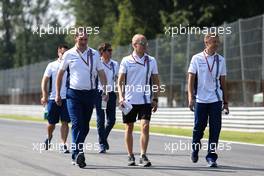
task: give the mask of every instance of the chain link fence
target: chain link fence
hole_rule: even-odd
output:
[[[231,28],[232,33],[220,36],[221,41],[221,45],[218,52],[226,58],[227,70],[227,83],[230,106],[257,106],[262,105],[263,100],[258,104],[253,101],[253,95],[263,92],[264,68],[264,15],[246,19],[241,19],[235,22],[227,24],[222,24]],[[178,35],[174,37],[160,37],[149,41],[148,53],[157,59],[161,82],[164,85],[166,85],[166,91],[161,94],[160,103],[166,107],[182,107],[187,105],[187,89],[186,85],[187,75],[187,71],[191,57],[204,49],[203,36],[199,35],[190,34],[188,35]],[[40,84],[43,73],[49,61],[39,63],[30,65],[19,68],[0,71],[0,103],[5,104],[39,104],[41,92]],[[126,55],[130,54],[132,50],[131,44],[127,46],[120,46],[113,51],[113,58],[119,61]]]

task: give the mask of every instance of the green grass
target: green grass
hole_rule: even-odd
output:
[[[6,119],[19,120],[30,121],[41,122],[45,122],[44,119],[37,117],[28,116],[14,115],[4,115],[0,114],[0,118],[2,119]]]
[[[227,131],[223,130],[222,129],[220,138],[221,140],[232,141],[242,142],[258,144],[264,144],[264,132],[247,132],[231,131]],[[186,128],[180,128],[164,126],[151,125],[150,132],[155,133],[170,135],[175,135],[192,137],[192,129]],[[45,120],[43,120],[43,118],[27,116],[11,115],[0,115],[0,118],[5,119],[22,120],[40,122],[45,122]],[[124,125],[121,123],[116,123],[115,127],[113,128],[124,130]],[[136,131],[140,131],[140,126],[136,123],[134,130]],[[96,123],[94,120],[90,122],[92,127],[96,127]],[[205,133],[205,138],[208,138],[208,130],[206,130]]]

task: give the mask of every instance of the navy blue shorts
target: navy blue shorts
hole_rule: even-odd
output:
[[[55,124],[59,122],[59,120],[70,123],[70,119],[67,107],[66,99],[63,99],[62,102],[62,106],[58,106],[55,101],[56,100],[49,100],[47,106],[48,110],[47,119],[50,125],[51,124]]]
[[[149,120],[150,122],[152,111],[152,109],[151,104],[144,104],[134,105],[132,104],[133,107],[131,111],[126,115],[125,116],[122,112],[123,119],[123,123],[133,123],[137,121],[135,120],[142,120],[140,119]]]

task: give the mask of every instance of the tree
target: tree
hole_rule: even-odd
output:
[[[160,6],[161,1],[155,1],[147,0],[143,1],[129,0],[122,0],[119,5],[118,7],[120,13],[117,24],[115,28],[114,38],[113,40],[115,45],[125,45],[131,42],[131,39],[134,34],[139,33],[143,34],[149,39],[155,38],[157,34],[162,32],[162,28],[161,23],[159,12]],[[150,4],[151,4],[151,8],[148,8]]]
[[[47,12],[49,8],[49,0],[40,1],[42,0],[36,0],[36,3],[28,3],[28,1],[24,1],[23,6],[23,11],[20,20],[18,28],[17,26],[16,39],[16,53],[14,54],[15,62],[16,67],[46,60],[52,59],[56,57],[56,51],[57,45],[61,43],[65,43],[65,35],[51,34],[45,34],[41,37],[37,34],[33,32],[34,28],[37,27],[44,26],[44,24],[48,24],[53,27],[60,26],[56,18],[47,17]]]
[[[2,18],[0,22],[0,32],[4,35],[0,36],[0,41],[3,45],[0,45],[0,69],[4,69],[13,67],[17,67],[54,58],[57,56],[56,49],[57,45],[61,43],[65,43],[65,35],[61,35],[53,34],[52,35],[46,34],[44,36],[40,37],[36,34],[33,33],[34,28],[41,25],[45,25],[49,24],[52,26],[59,26],[58,20],[53,16],[48,14],[49,4],[49,0],[1,0],[1,8]]]
[[[95,47],[96,49],[98,45],[102,42],[111,42],[113,35],[113,30],[117,20],[119,12],[118,9],[118,0],[98,1],[89,0],[85,1],[77,0],[71,0],[69,4],[69,7],[73,7],[73,11],[76,18],[76,26],[91,27],[99,27],[99,31],[100,31],[99,35],[91,35],[89,38],[89,45]]]
[[[165,8],[160,12],[162,20],[163,25],[177,25],[181,24],[201,27],[206,26],[208,27],[213,26],[218,26],[223,24],[223,22],[231,22],[235,21],[240,18],[245,18],[261,14],[264,12],[263,8],[264,4],[262,1],[253,0],[249,1],[245,0],[229,1],[231,0],[208,1],[200,0],[192,1],[170,0],[165,0]]]
[[[14,25],[12,22],[16,19],[19,14],[18,12],[17,14],[17,9],[20,9],[21,3],[19,0],[12,1],[8,0],[2,0],[1,3],[2,22],[0,28],[2,32],[3,30],[3,36],[0,40],[0,41],[2,44],[0,48],[0,68],[9,68],[13,66],[13,53],[15,53],[15,47],[13,39],[14,31]]]

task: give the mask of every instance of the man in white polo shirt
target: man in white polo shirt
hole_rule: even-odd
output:
[[[222,108],[224,108],[228,114],[229,112],[228,107],[226,85],[225,81],[226,73],[226,68],[225,59],[220,55],[216,52],[218,48],[219,44],[219,36],[216,34],[212,34],[210,33],[204,36],[205,50],[197,54],[192,57],[188,71],[189,75],[188,82],[188,94],[189,108],[193,111],[195,111],[195,116],[193,132],[192,151],[191,159],[195,164],[198,160],[198,153],[201,146],[201,140],[203,137],[204,131],[207,125],[209,119],[209,130],[208,153],[206,157],[207,162],[209,167],[217,167],[216,161],[218,157],[216,153],[217,146],[221,129]]]
[[[44,73],[41,84],[42,92],[41,104],[47,106],[48,114],[47,112],[48,127],[47,125],[48,136],[44,143],[45,143],[45,149],[47,150],[49,149],[52,136],[56,124],[61,120],[61,138],[63,146],[62,147],[62,151],[65,153],[69,153],[69,151],[66,144],[69,129],[68,124],[70,122],[70,118],[68,113],[66,101],[66,74],[64,75],[62,84],[62,88],[60,92],[60,95],[62,99],[62,106],[58,106],[55,101],[56,91],[55,85],[56,81],[57,74],[60,64],[62,61],[62,57],[64,53],[69,48],[65,45],[59,45],[57,49],[58,56],[57,60],[49,63]],[[48,81],[49,83],[49,91],[48,88]]]
[[[159,85],[158,70],[156,61],[154,57],[152,57],[146,53],[147,45],[147,41],[144,35],[136,34],[132,39],[132,45],[134,49],[132,54],[123,58],[120,65],[118,82],[119,102],[121,107],[128,103],[132,105],[132,109],[126,116],[123,112],[123,123],[125,123],[125,141],[128,154],[128,166],[135,166],[135,158],[133,152],[133,131],[134,123],[137,119],[140,120],[141,131],[140,142],[141,153],[139,163],[140,166],[148,167],[151,166],[151,162],[149,160],[146,155],[147,148],[149,140],[149,125],[151,117],[151,111],[156,112],[157,108],[158,100]],[[152,92],[152,83],[157,89]]]
[[[67,92],[66,96],[67,100],[67,105],[72,124],[72,156],[73,164],[77,164],[81,168],[86,166],[83,148],[84,142],[87,135],[89,131],[89,124],[93,110],[94,105],[94,101],[96,97],[95,76],[98,74],[103,86],[107,84],[106,78],[100,58],[99,53],[95,50],[87,46],[88,42],[88,37],[85,31],[78,31],[75,37],[75,41],[76,43],[74,47],[64,53],[62,63],[61,63],[56,82],[56,88],[59,93],[61,86],[61,81],[65,71],[67,71],[68,75],[67,84]],[[61,103],[61,97],[57,92],[55,100],[59,106]],[[106,94],[105,88],[104,93],[102,98],[107,101],[108,96]]]
[[[101,56],[101,61],[103,65],[104,70],[106,74],[107,80],[107,89],[106,87],[109,97],[109,98],[105,107],[102,107],[102,94],[103,90],[102,85],[99,79],[97,78],[98,89],[96,101],[97,126],[97,128],[99,139],[100,148],[99,153],[106,153],[106,150],[109,150],[109,146],[108,141],[107,139],[115,123],[116,119],[116,99],[117,99],[115,91],[115,83],[117,79],[119,67],[117,62],[112,59],[111,60],[112,54],[112,49],[111,44],[107,43],[102,43],[99,47],[98,49]],[[105,118],[106,120],[106,125],[105,122]]]

